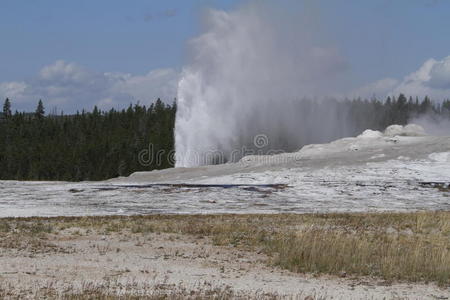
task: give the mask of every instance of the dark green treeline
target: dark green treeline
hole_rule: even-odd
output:
[[[145,171],[173,167],[174,131],[176,104],[166,105],[159,99],[149,107],[138,105],[131,105],[125,110],[100,111],[96,108],[91,112],[83,112],[72,115],[45,115],[44,104],[40,100],[34,113],[11,112],[11,102],[7,99],[0,114],[0,180],[64,180],[68,181],[99,180],[120,176],[127,176],[136,171]],[[348,135],[356,135],[367,129],[383,130],[391,124],[407,124],[411,119],[425,115],[432,119],[450,119],[450,99],[436,105],[427,97],[421,100],[402,96],[389,97],[383,101],[358,99],[341,101],[335,101],[330,107],[338,114],[347,116],[351,130]],[[308,101],[309,108],[320,104],[314,101]]]
[[[0,179],[29,180],[64,180],[69,181],[98,180],[121,176],[126,176],[135,171],[151,170],[171,167],[173,163],[169,156],[171,151],[174,147],[173,131],[175,118],[176,104],[166,105],[159,99],[149,107],[137,105],[131,106],[127,109],[119,111],[113,110],[106,112],[101,111],[96,108],[91,112],[83,112],[72,115],[45,115],[44,106],[40,100],[35,113],[25,113],[17,112],[12,115],[10,101],[6,99],[0,119]]]
[[[398,98],[394,97],[389,97],[384,101],[380,101],[376,99],[368,100],[364,100],[358,99],[350,101],[350,100],[345,101],[340,104],[348,109],[351,123],[355,131],[353,134],[358,134],[366,129],[383,130],[388,126],[394,124],[405,125],[410,121],[414,121],[414,118],[418,118],[426,115],[430,121],[434,120],[438,122],[444,119],[450,120],[450,100],[445,100],[440,103],[433,103],[428,96],[421,100],[400,94]],[[450,127],[449,134],[450,136]]]

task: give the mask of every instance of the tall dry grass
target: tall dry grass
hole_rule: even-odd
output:
[[[443,286],[450,285],[450,212],[418,212],[412,213],[305,214],[301,215],[288,214],[272,215],[225,215],[157,216],[56,218],[4,219],[0,222],[0,234],[26,234],[40,232],[57,232],[70,227],[83,228],[104,234],[119,232],[134,234],[144,234],[152,232],[167,232],[211,237],[214,244],[241,247],[254,251],[262,251],[270,257],[267,262],[295,272],[303,272],[319,274],[354,275],[374,276],[388,280],[435,282]]]

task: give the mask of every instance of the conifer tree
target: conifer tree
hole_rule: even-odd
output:
[[[9,99],[10,98],[6,98],[6,99],[3,106],[3,114],[5,118],[7,118],[11,117],[11,103]]]
[[[36,118],[41,119],[44,117],[45,113],[45,111],[44,106],[42,100],[39,100],[35,113]]]

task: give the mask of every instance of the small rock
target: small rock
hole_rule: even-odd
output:
[[[397,230],[390,226],[390,228],[389,226],[386,230],[386,233],[390,234],[394,234],[397,233]]]
[[[413,231],[409,228],[407,228],[407,229],[402,231],[402,234],[409,235],[413,235]]]

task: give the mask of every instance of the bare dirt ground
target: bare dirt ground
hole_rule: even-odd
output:
[[[284,298],[307,299],[450,299],[450,290],[431,284],[423,284],[393,283],[371,278],[327,275],[317,276],[293,273],[266,264],[267,256],[259,252],[249,252],[234,246],[215,246],[209,237],[204,237],[167,233],[152,233],[144,234],[115,232],[107,235],[98,234],[85,228],[72,228],[46,235],[41,244],[36,245],[36,240],[13,247],[0,248],[0,296],[7,298],[63,298],[69,294],[74,295],[94,290],[120,295],[157,295],[170,298],[201,298],[206,295],[215,298]],[[204,291],[202,297],[198,297],[198,291]],[[182,295],[174,291],[183,291]]]

